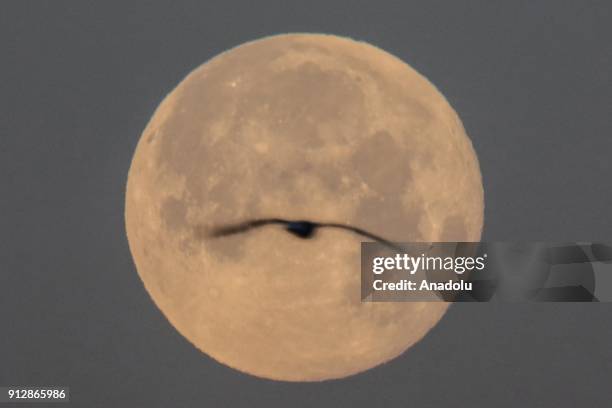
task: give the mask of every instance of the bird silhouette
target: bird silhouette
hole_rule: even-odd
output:
[[[215,227],[210,230],[209,236],[214,238],[237,234],[268,225],[282,225],[286,231],[302,239],[308,239],[313,237],[318,229],[325,227],[341,229],[346,230],[378,242],[394,250],[401,251],[402,248],[383,238],[360,228],[344,224],[338,223],[315,222],[304,220],[288,220],[277,218],[267,218],[265,219],[258,219],[245,221],[240,223]]]

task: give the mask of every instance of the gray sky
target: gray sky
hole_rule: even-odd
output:
[[[219,365],[195,349],[170,326],[146,294],[132,263],[123,227],[123,195],[129,163],[142,129],[162,97],[193,68],[229,47],[267,35],[285,32],[326,32],[368,41],[402,58],[434,82],[459,113],[479,155],[485,186],[485,240],[612,241],[610,173],[612,87],[609,75],[612,59],[611,2],[548,1],[530,2],[449,1],[395,2],[382,7],[378,2],[201,2],[114,2],[73,1],[41,2],[4,1],[0,18],[1,81],[0,193],[0,322],[0,384],[70,385],[74,406],[101,407],[115,406],[306,407],[441,406],[552,407],[601,406],[608,405],[612,333],[611,304],[456,304],[422,342],[391,363],[347,379],[315,384],[295,384],[261,380]]]

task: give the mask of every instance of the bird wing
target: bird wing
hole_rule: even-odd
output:
[[[213,227],[209,230],[209,237],[219,237],[224,236],[231,235],[244,232],[254,228],[257,228],[265,225],[274,224],[286,224],[289,222],[287,220],[275,218],[271,218],[267,219],[262,219],[250,220],[244,221],[240,223]]]
[[[344,224],[334,223],[321,223],[320,226],[325,227],[339,228],[351,231],[357,234],[371,239],[377,241],[390,248],[397,251],[402,251],[403,249],[399,246],[379,236],[357,227],[352,226]]]

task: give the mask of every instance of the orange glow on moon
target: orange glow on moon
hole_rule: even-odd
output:
[[[204,239],[205,227],[260,216],[340,222],[360,227],[395,241],[479,241],[483,222],[483,192],[478,160],[459,118],[435,86],[405,63],[373,45],[331,35],[295,34],[269,37],[241,45],[221,54],[194,70],[163,100],[144,131],[136,149],[129,173],[126,196],[126,225],[130,248],[140,277],[156,305],[179,332],[205,354],[237,370],[267,378],[291,381],[316,381],[353,375],[394,358],[423,338],[445,313],[448,303],[368,303],[360,301],[360,237],[343,231],[322,229],[313,240],[298,239],[275,227],[215,240]]]

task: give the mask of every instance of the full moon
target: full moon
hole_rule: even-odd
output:
[[[312,239],[299,239],[275,225],[212,240],[205,234],[211,226],[262,217],[324,221],[350,224],[397,242],[479,241],[483,222],[483,190],[478,160],[460,119],[440,92],[430,82],[403,61],[373,45],[338,36],[314,34],[285,34],[259,39],[225,51],[192,71],[160,104],[139,140],[128,175],[125,218],[129,245],[139,275],[149,295],[172,325],[199,350],[227,366],[259,377],[289,381],[317,381],[350,376],[393,359],[421,340],[446,312],[448,302],[361,302],[360,288],[360,236],[336,228],[320,229]]]

